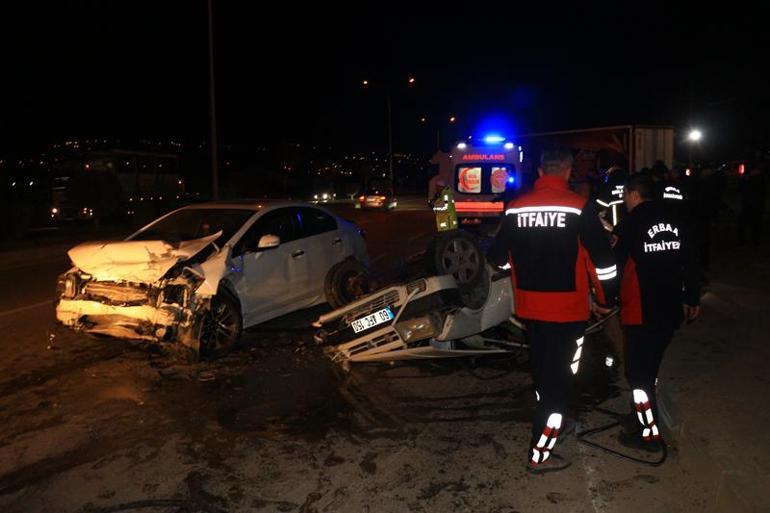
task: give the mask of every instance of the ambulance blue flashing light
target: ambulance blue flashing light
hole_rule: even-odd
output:
[[[484,142],[488,144],[497,144],[501,143],[505,141],[505,138],[497,134],[489,134],[484,137]]]
[[[515,176],[509,176],[507,180],[508,184],[514,184],[515,180]]]

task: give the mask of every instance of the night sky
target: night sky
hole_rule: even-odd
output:
[[[613,124],[648,123],[702,127],[713,147],[727,154],[767,144],[770,109],[765,78],[759,76],[767,66],[768,33],[761,13],[710,8],[702,4],[675,13],[670,8],[623,10],[619,7],[530,10],[498,9],[498,2],[467,4],[464,8],[444,3],[432,10],[390,3],[374,8],[306,7],[297,2],[267,9],[264,3],[214,0],[216,85],[221,140],[244,145],[292,140],[355,149],[384,149],[386,88],[392,94],[397,147],[410,150],[432,145],[438,128],[446,139],[477,133],[488,119],[512,134]],[[182,2],[27,3],[2,7],[3,95],[0,153],[17,152],[66,137],[181,137],[190,142],[208,137],[207,3],[201,0]],[[446,119],[456,114],[458,125],[451,128]],[[408,76],[416,77],[415,87],[407,87]],[[368,91],[362,88],[361,79],[372,82]]]

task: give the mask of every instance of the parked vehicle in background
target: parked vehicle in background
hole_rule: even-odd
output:
[[[606,171],[610,166],[617,165],[630,172],[639,170],[645,167],[650,168],[658,161],[663,162],[669,170],[673,165],[674,149],[674,128],[667,126],[626,125],[524,134],[517,137],[528,157],[524,162],[524,170],[534,182],[539,157],[543,149],[556,146],[571,148],[575,157],[573,172],[576,178],[581,178],[596,170]]]

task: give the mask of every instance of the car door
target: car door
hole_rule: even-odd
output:
[[[329,269],[335,264],[343,260],[346,255],[345,241],[334,217],[320,209],[309,207],[301,207],[300,214],[306,239],[306,250],[310,256],[309,260],[312,298],[313,302],[324,295],[324,282]]]
[[[295,304],[299,308],[303,307],[302,300],[311,284],[310,275],[310,258],[306,251],[298,209],[293,206],[269,211],[260,216],[236,245],[234,249],[236,264],[241,266],[241,278],[236,285],[242,304],[245,325],[259,323],[292,310]],[[280,243],[276,248],[258,249],[259,239],[265,235],[274,235],[280,237]]]

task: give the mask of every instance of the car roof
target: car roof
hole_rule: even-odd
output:
[[[315,206],[303,201],[280,199],[236,199],[220,201],[192,204],[182,207],[182,209],[237,209],[258,211],[268,209],[287,207],[310,206]]]

